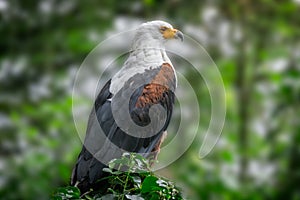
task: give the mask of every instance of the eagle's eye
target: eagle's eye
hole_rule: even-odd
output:
[[[168,28],[166,26],[162,26],[161,28],[160,26],[160,31],[163,32],[167,30]]]

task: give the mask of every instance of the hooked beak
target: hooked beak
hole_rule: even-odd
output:
[[[182,42],[184,38],[184,37],[183,33],[180,31],[176,29],[172,28],[170,28],[162,27],[161,30],[161,32],[164,38],[167,39],[181,39]]]
[[[184,37],[183,33],[180,31],[178,29],[174,36],[175,39],[181,39],[179,40],[183,41]]]

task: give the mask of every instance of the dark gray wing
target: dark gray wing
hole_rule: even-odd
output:
[[[120,153],[115,153],[111,148],[111,144],[116,147],[129,152],[145,153],[143,154],[151,153],[162,137],[163,133],[168,127],[171,117],[173,109],[174,99],[175,97],[173,91],[169,89],[166,85],[161,85],[156,82],[154,84],[150,81],[159,73],[159,69],[146,76],[142,74],[137,74],[125,83],[123,88],[113,97],[109,90],[111,80],[108,81],[100,92],[95,102],[94,107],[89,119],[87,133],[82,151],[79,155],[78,160],[72,174],[71,184],[74,185],[78,182],[78,186],[82,192],[93,186],[98,179],[105,176],[105,172],[102,171],[108,161],[105,157],[111,158],[108,154],[115,156],[120,156]],[[147,84],[137,87],[131,95],[128,106],[131,119],[139,126],[147,126],[151,121],[149,114],[150,107],[159,103],[166,111],[166,119],[164,125],[153,136],[142,138],[133,136],[126,133],[119,128],[112,113],[111,99],[115,98],[121,103],[127,99],[126,94],[124,97],[124,92],[131,86],[130,82],[140,80]],[[102,156],[104,161],[106,162],[102,162]]]

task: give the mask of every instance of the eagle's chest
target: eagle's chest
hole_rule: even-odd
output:
[[[174,92],[176,87],[176,75],[174,70],[170,63],[163,63],[159,69],[159,70],[155,76],[153,78],[150,83],[153,84],[157,84],[166,88]]]
[[[114,95],[124,88],[126,85],[128,86],[130,82],[134,81],[141,85],[144,84],[144,85],[148,84],[152,82],[154,83],[161,84],[167,87],[171,90],[174,91],[176,87],[176,76],[175,71],[170,60],[167,55],[164,49],[159,46],[155,47],[151,46],[153,45],[145,46],[144,44],[143,48],[138,48],[131,52],[128,58],[119,72],[115,74],[112,78],[111,85],[109,91]]]
[[[130,87],[134,83],[140,86],[145,85],[152,83],[154,84],[158,84],[167,88],[174,92],[177,84],[177,80],[176,76],[175,71],[171,63],[163,60],[159,62],[155,63],[147,63],[143,62],[139,63],[135,63],[129,66],[127,62],[124,67],[112,78],[112,82],[110,87],[110,91],[113,95],[117,93],[125,87]]]

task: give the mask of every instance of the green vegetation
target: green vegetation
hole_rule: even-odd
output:
[[[168,200],[174,199],[178,200],[183,199],[179,190],[175,186],[172,182],[164,178],[155,176],[150,170],[149,163],[145,158],[138,154],[129,154],[125,153],[120,159],[116,159],[112,160],[109,164],[109,168],[102,169],[105,171],[110,173],[110,175],[98,181],[105,180],[107,184],[105,190],[103,185],[101,186],[101,190],[97,191],[92,190],[84,194],[80,194],[79,189],[75,187],[69,186],[57,189],[57,191],[53,194],[52,198],[53,200],[76,199],[86,199],[90,200],[97,199],[99,200],[104,199],[108,200],[111,199],[126,200],[124,199],[141,200],[145,199],[154,200],[163,199]]]

